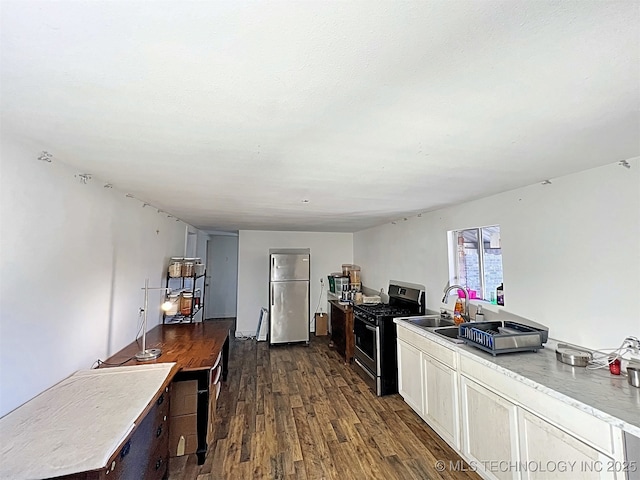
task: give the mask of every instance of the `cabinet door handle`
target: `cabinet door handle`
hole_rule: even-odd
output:
[[[160,469],[163,463],[163,459],[161,458],[159,459],[158,459],[155,465],[155,469],[157,470]]]
[[[128,441],[122,448],[120,454],[121,459],[127,456],[130,451],[131,445],[131,441]]]
[[[158,398],[157,403],[157,405],[161,405],[164,401],[164,394],[160,394],[162,395]]]
[[[161,436],[163,429],[163,428],[161,424],[157,429],[156,434],[156,438]]]

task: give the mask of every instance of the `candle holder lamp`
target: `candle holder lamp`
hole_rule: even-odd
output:
[[[149,281],[148,277],[145,281],[145,286],[143,287],[144,293],[144,306],[141,310],[143,317],[143,323],[142,346],[142,350],[134,355],[136,360],[141,362],[154,360],[160,356],[162,352],[162,350],[158,348],[147,349],[146,346],[147,320],[148,304],[149,290],[161,290],[170,292],[171,288],[159,287],[149,287]],[[170,302],[164,302],[161,307],[166,312],[171,306]]]

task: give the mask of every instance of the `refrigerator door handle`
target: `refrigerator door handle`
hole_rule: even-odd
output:
[[[271,306],[272,306],[276,305],[274,303],[274,288],[272,284],[271,287]]]

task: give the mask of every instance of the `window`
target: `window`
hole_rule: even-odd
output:
[[[455,231],[450,232],[451,243],[450,248],[452,262],[450,263],[451,269],[450,275],[455,283],[466,286],[470,290],[471,298],[477,298],[496,303],[496,289],[503,281],[502,258],[500,236],[500,227],[496,225]]]

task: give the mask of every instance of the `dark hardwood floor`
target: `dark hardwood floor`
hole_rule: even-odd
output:
[[[205,463],[198,467],[195,455],[171,458],[169,464],[169,480],[265,479],[476,479],[481,478],[469,471],[436,471],[437,460],[454,463],[461,458],[407,406],[399,395],[376,397],[351,368],[345,365],[337,353],[327,347],[329,337],[314,337],[310,346],[280,346],[271,348],[264,342],[257,343],[253,340],[231,340],[229,379],[223,384],[218,403],[215,436]]]

